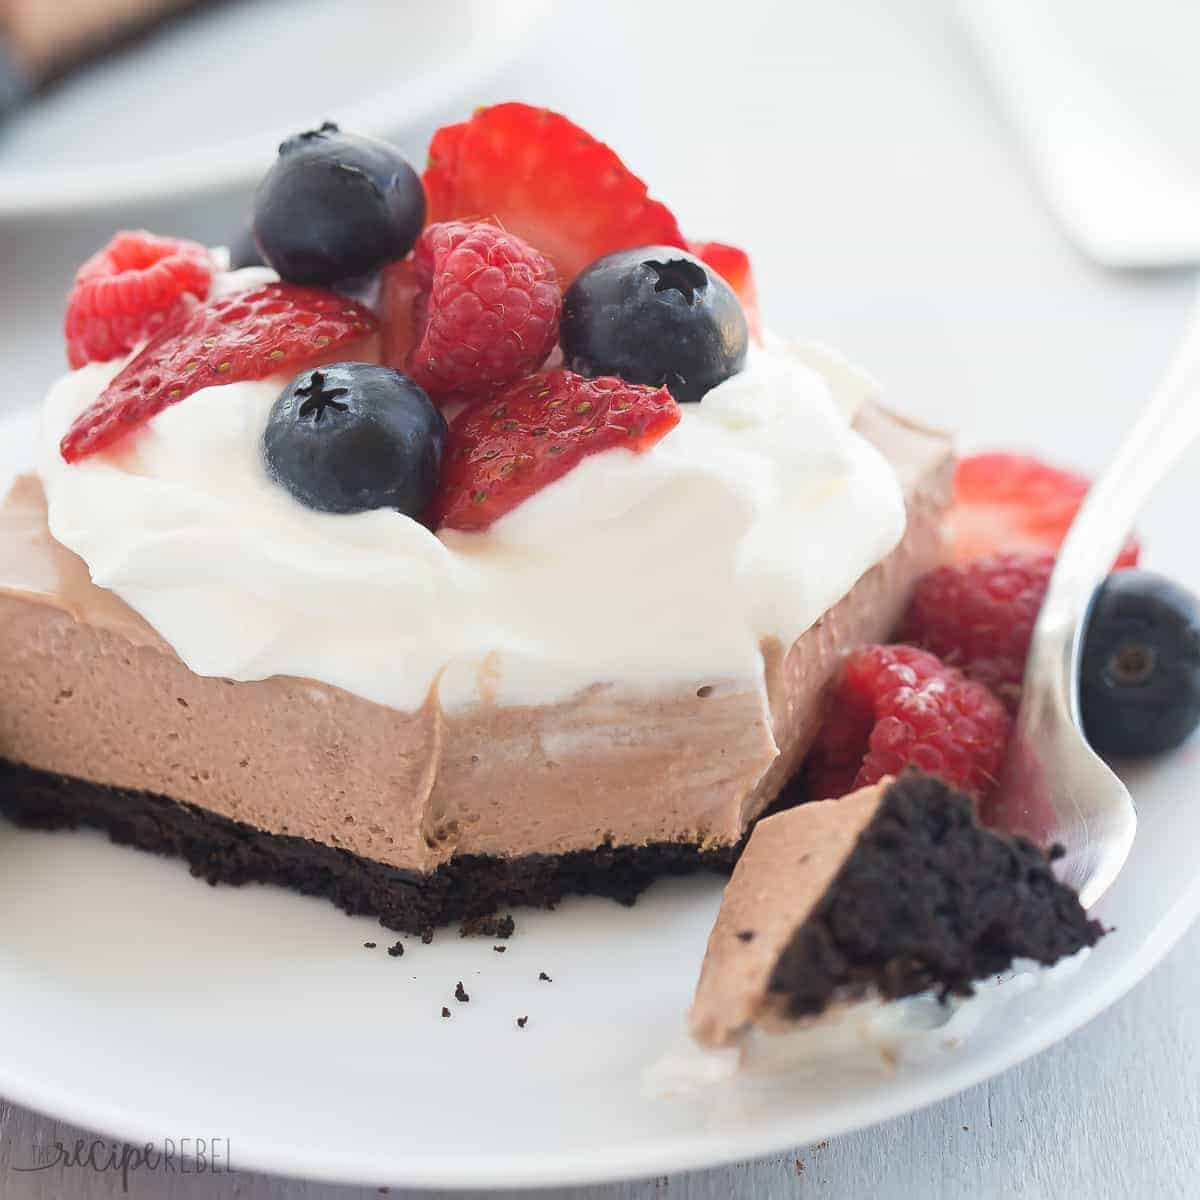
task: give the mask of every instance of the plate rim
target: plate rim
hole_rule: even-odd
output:
[[[0,218],[55,217],[138,203],[164,203],[183,196],[198,196],[253,183],[263,171],[263,139],[261,134],[242,137],[211,148],[201,155],[178,153],[157,155],[134,167],[89,168],[83,175],[69,168],[0,174]],[[475,12],[483,27],[466,54],[447,61],[437,71],[438,86],[429,90],[418,102],[402,107],[396,102],[408,91],[400,85],[385,86],[357,103],[338,109],[342,121],[366,134],[383,137],[417,123],[498,70],[527,44],[551,12],[551,0],[505,0],[503,7],[475,2]]]

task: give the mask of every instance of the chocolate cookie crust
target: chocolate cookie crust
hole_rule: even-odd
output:
[[[821,1014],[834,999],[858,999],[873,990],[888,1000],[935,988],[946,994],[971,995],[972,982],[1006,970],[1017,957],[1050,964],[1096,942],[1105,933],[1100,923],[1087,917],[1075,892],[1057,881],[1050,867],[1052,856],[1025,839],[1002,837],[976,823],[969,798],[933,778],[910,771],[887,790],[876,813],[822,899],[782,952],[770,976],[768,991],[784,1001],[788,1016],[797,1017]]]
[[[569,894],[600,895],[630,906],[655,878],[705,871],[729,872],[741,847],[707,850],[683,843],[606,847],[557,855],[533,854],[510,859],[482,856],[455,857],[428,875],[406,871],[325,844],[292,836],[270,834],[203,809],[159,795],[110,787],[37,770],[0,758],[0,813],[23,827],[51,830],[90,827],[106,832],[114,843],[187,860],[193,875],[212,884],[273,883],[308,895],[323,896],[351,915],[375,915],[385,928],[417,934],[437,925],[487,916],[498,908],[522,905],[550,907]]]

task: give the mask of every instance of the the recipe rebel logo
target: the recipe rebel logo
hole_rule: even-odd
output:
[[[138,1172],[160,1173],[167,1175],[225,1175],[234,1173],[229,1139],[221,1137],[193,1137],[167,1138],[135,1145],[98,1138],[80,1137],[71,1142],[34,1143],[31,1163],[10,1165],[15,1172],[29,1173],[59,1170],[80,1170],[120,1176],[123,1193],[128,1191],[131,1176]]]

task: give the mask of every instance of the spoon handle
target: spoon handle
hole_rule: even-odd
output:
[[[1200,434],[1200,311],[1194,317],[1166,375],[1119,448],[1113,460],[1091,488],[1060,550],[1035,635],[1035,648],[1044,633],[1074,629],[1078,640],[1093,592],[1111,568],[1150,493]]]

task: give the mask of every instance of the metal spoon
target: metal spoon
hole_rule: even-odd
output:
[[[1084,740],[1079,717],[1078,679],[1084,627],[1094,591],[1109,571],[1149,493],[1200,434],[1200,320],[1192,324],[1166,376],[1079,511],[1061,549],[1033,635],[1020,706],[996,798],[986,813],[989,823],[1031,836],[1042,844],[1060,843],[1066,851],[1058,865],[1060,877],[1077,889],[1085,908],[1093,905],[1113,882],[1130,852],[1136,829],[1136,813],[1128,790]]]

